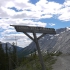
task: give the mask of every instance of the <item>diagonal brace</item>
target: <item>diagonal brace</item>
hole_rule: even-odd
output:
[[[45,33],[42,34],[42,35],[37,38],[37,40],[38,40],[45,35],[47,34]]]
[[[34,41],[34,40],[30,35],[25,32],[22,32],[26,35],[30,38],[30,39]]]

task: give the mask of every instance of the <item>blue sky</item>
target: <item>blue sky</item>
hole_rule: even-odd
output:
[[[61,28],[70,27],[70,0],[4,0],[0,2],[0,41],[4,42],[8,42],[12,43],[14,41],[15,43],[15,36],[17,39],[18,45],[21,46],[26,46],[32,41],[22,33],[17,33],[14,28],[9,25],[19,25],[17,24],[21,25],[34,26],[45,27],[58,29]],[[24,44],[23,42],[24,40]]]
[[[49,0],[47,1],[52,1],[63,4],[64,2],[64,0]],[[35,4],[40,0],[30,0],[31,3]]]
[[[31,3],[35,4],[40,0],[30,0]]]
[[[58,29],[59,28],[70,27],[70,21],[67,21],[59,20],[56,18],[52,18],[54,17],[47,19],[45,19],[39,20],[46,23],[55,23],[55,27],[54,25],[53,28]],[[64,0],[47,0],[51,2],[52,1],[62,4],[66,1]],[[35,4],[40,0],[30,0],[31,3]],[[45,27],[51,27],[49,24]]]
[[[70,21],[64,21],[66,22],[62,21],[58,20],[58,19],[51,18],[49,19],[44,19],[40,21],[50,23],[55,23],[55,27],[54,25],[53,28],[57,29],[61,28],[70,27]],[[47,27],[51,28],[51,26],[49,24],[45,27]]]
[[[51,17],[53,18],[45,19],[39,20],[46,23],[55,23],[55,27],[54,25],[53,28],[58,29],[59,28],[70,27],[70,21],[63,21],[59,20],[56,18]],[[62,4],[63,4],[65,0],[47,0],[51,2],[52,1]],[[35,4],[40,0],[30,0],[31,3]],[[49,25],[45,26],[48,27],[52,27]]]
[[[63,4],[65,0],[47,0],[49,1],[53,1],[58,3]]]

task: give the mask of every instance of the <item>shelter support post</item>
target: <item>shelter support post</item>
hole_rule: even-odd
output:
[[[46,70],[45,66],[42,55],[40,49],[37,37],[36,38],[36,33],[33,32],[34,40],[34,41],[36,44],[36,45],[38,52],[39,57],[42,68],[42,70]]]
[[[49,28],[37,27],[28,26],[16,25],[9,25],[12,26],[16,29],[17,32],[22,32],[26,35],[32,40],[36,43],[36,45],[39,57],[41,63],[42,69],[42,70],[46,70],[43,59],[43,57],[42,57],[39,45],[38,40],[42,37],[47,34],[56,34],[56,32],[54,28]],[[37,38],[36,33],[44,33],[42,35]],[[26,32],[33,33],[34,38],[33,38]]]

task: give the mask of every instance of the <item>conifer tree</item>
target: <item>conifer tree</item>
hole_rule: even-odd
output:
[[[8,52],[9,54],[8,50],[8,46],[6,42],[5,51],[6,52],[5,55],[6,64],[5,67],[6,65],[6,70],[9,70],[9,57]]]
[[[17,66],[17,60],[18,62],[17,57],[17,49],[14,42],[13,43],[12,47],[13,45],[13,59],[14,65],[13,63],[13,68],[16,68]]]
[[[6,70],[5,67],[5,55],[4,51],[2,47],[2,43],[0,41],[0,69],[2,70]]]

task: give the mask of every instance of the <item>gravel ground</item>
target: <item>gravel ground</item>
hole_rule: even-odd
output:
[[[62,55],[58,57],[56,62],[53,66],[53,70],[70,70],[70,55],[65,55],[67,54],[63,55]]]

